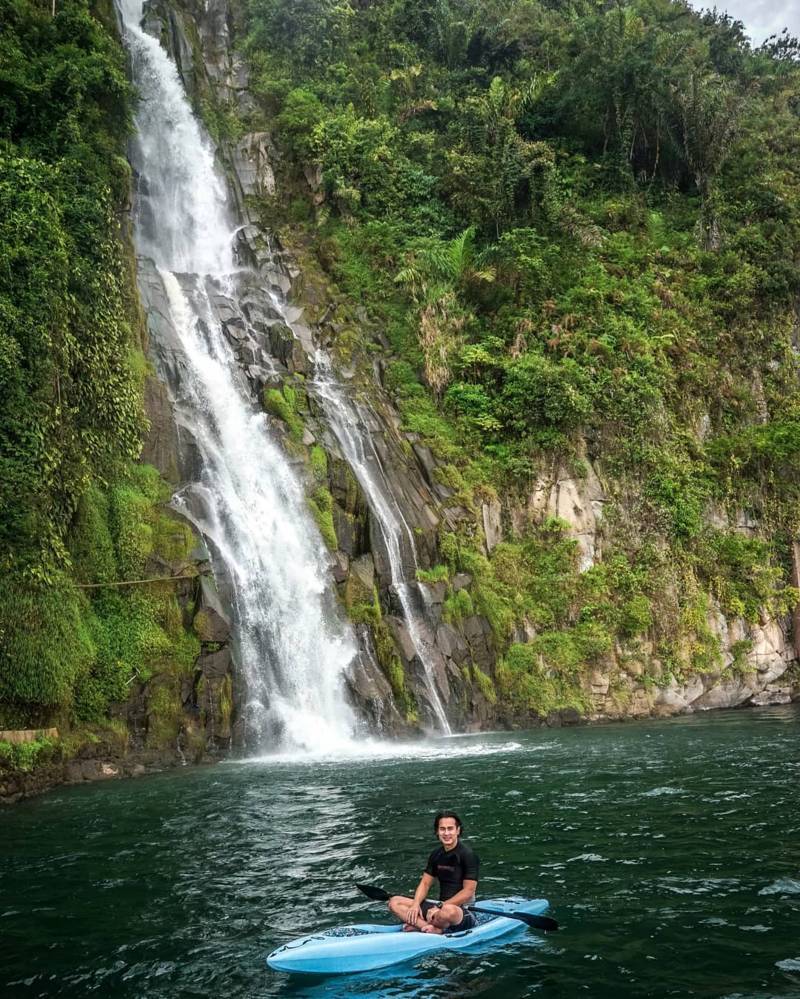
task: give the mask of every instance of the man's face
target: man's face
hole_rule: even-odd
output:
[[[440,820],[438,825],[437,836],[445,849],[451,849],[457,844],[460,828],[452,817],[445,817]]]

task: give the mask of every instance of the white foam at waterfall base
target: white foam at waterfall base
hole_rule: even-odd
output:
[[[528,752],[537,751],[548,747],[529,747],[515,741],[488,742],[480,740],[472,743],[461,742],[456,745],[447,738],[409,743],[383,743],[366,741],[359,744],[352,744],[347,750],[337,753],[316,752],[293,755],[289,753],[260,755],[237,761],[228,761],[236,765],[254,765],[266,763],[285,764],[328,763],[335,764],[345,759],[355,762],[399,762],[478,757],[502,755],[521,751]]]
[[[304,494],[282,451],[270,437],[266,416],[256,407],[210,302],[210,294],[236,295],[232,271],[231,226],[223,183],[214,168],[212,149],[189,108],[175,67],[157,42],[139,28],[142,6],[137,0],[122,0],[121,9],[136,83],[142,98],[136,117],[137,133],[131,156],[140,180],[137,191],[135,236],[139,252],[154,259],[162,282],[172,327],[184,354],[175,402],[185,427],[190,428],[202,461],[200,480],[186,485],[174,502],[211,542],[217,570],[221,561],[235,597],[234,653],[246,686],[245,724],[248,749],[262,752],[269,747],[338,753],[351,746],[356,723],[344,693],[344,675],[357,650],[352,632],[337,613],[328,566],[328,552],[307,510]]]

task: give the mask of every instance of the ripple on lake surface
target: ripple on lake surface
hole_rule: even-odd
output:
[[[761,889],[759,895],[789,894],[800,894],[800,880],[792,878],[783,878]]]
[[[799,997],[797,941],[800,922],[800,846],[786,831],[798,822],[799,711],[785,708],[601,727],[488,734],[399,746],[348,759],[270,759],[169,773],[135,781],[63,789],[3,813],[0,864],[0,992],[4,998],[112,996],[116,999],[311,997],[559,997]],[[391,891],[412,891],[431,846],[430,817],[442,805],[461,811],[470,840],[482,858],[482,896],[548,896],[563,931],[545,938],[523,928],[503,945],[464,955],[431,956],[418,964],[337,979],[296,980],[264,967],[267,951],[314,928],[385,919],[382,908],[355,892],[353,882],[375,883]]]

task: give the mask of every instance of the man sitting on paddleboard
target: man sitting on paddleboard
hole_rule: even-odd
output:
[[[456,932],[472,928],[477,918],[460,906],[474,903],[479,871],[479,858],[470,847],[460,840],[463,830],[461,819],[454,812],[442,811],[434,817],[434,831],[441,845],[431,853],[413,898],[394,896],[388,902],[389,910],[406,924],[405,929],[431,933]],[[429,909],[425,917],[422,912],[422,904],[437,878],[439,882],[441,907]]]

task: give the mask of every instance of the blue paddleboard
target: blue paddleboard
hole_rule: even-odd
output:
[[[267,964],[274,970],[318,974],[353,973],[373,970],[412,960],[429,953],[444,950],[463,951],[478,944],[494,940],[524,926],[519,920],[502,917],[479,915],[477,925],[471,929],[456,933],[439,935],[417,932],[404,932],[401,924],[359,924],[320,931],[296,939],[278,948],[266,957]],[[543,899],[502,898],[481,901],[476,904],[487,908],[541,915],[547,910],[549,903]]]

